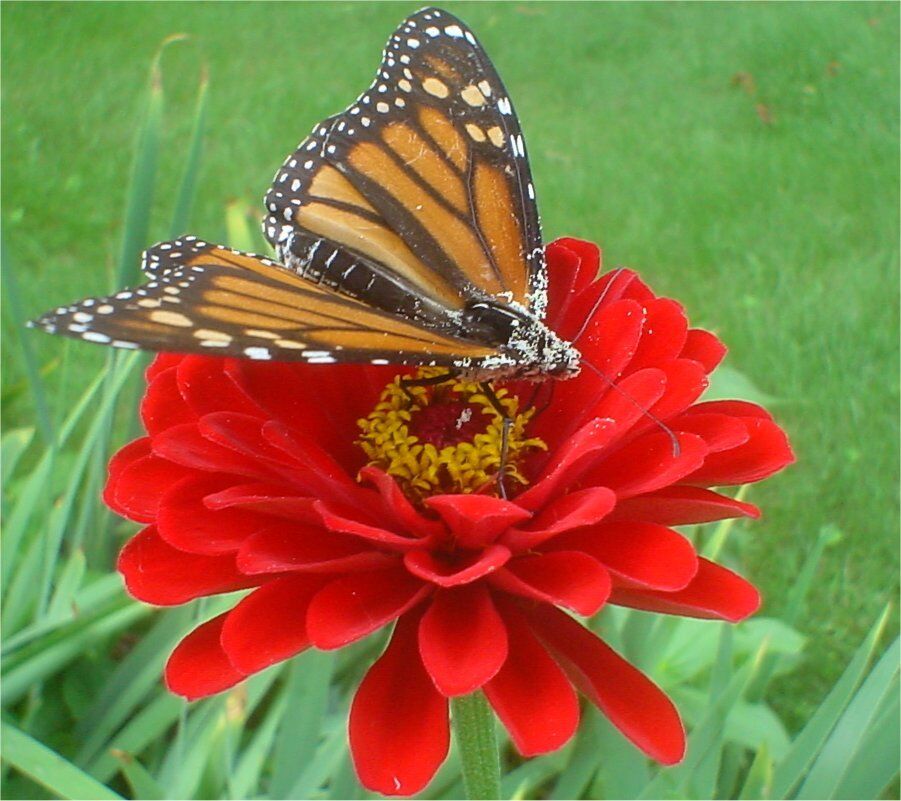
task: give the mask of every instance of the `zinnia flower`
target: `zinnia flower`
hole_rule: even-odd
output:
[[[697,402],[726,349],[712,333],[690,327],[678,302],[656,296],[629,270],[597,278],[600,254],[592,244],[566,238],[549,245],[550,295],[548,322],[562,337],[572,339],[597,372],[585,369],[577,379],[540,385],[510,384],[497,393],[510,419],[505,500],[493,480],[501,460],[501,416],[477,386],[460,380],[436,386],[403,387],[395,367],[315,366],[162,354],[150,365],[141,413],[148,435],[126,446],[112,459],[105,499],[115,511],[147,526],[124,547],[118,564],[132,596],[152,604],[174,605],[217,593],[253,588],[233,609],[199,626],[178,644],[165,669],[170,690],[191,700],[221,692],[252,674],[309,648],[338,649],[394,622],[391,640],[356,692],[348,724],[354,764],[364,786],[383,793],[410,794],[423,789],[443,761],[449,746],[448,698],[482,690],[522,755],[549,753],[571,739],[579,721],[578,689],[640,749],[665,765],[681,760],[686,743],[678,713],[663,692],[574,616],[592,616],[608,603],[671,614],[739,621],[757,610],[760,596],[752,585],[728,569],[706,560],[672,526],[759,515],[757,508],[708,488],[758,482],[793,461],[786,437],[764,409],[744,401]]]

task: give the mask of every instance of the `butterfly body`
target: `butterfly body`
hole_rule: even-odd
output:
[[[210,244],[192,236],[157,245],[145,252],[143,270],[151,280],[140,287],[53,310],[34,322],[45,330],[112,346],[323,364],[345,362],[441,367],[479,380],[569,378],[579,373],[580,353],[545,324],[548,280],[534,189],[520,126],[505,87],[474,35],[461,21],[440,9],[426,8],[408,17],[389,39],[375,81],[345,111],[318,124],[281,166],[266,197],[263,230],[277,257],[273,260]]]

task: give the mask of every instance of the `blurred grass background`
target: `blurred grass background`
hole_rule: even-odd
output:
[[[732,349],[728,362],[774,399],[772,408],[790,433],[800,460],[788,473],[749,493],[766,517],[743,530],[746,572],[765,591],[767,615],[779,615],[803,561],[824,526],[841,536],[825,554],[800,630],[811,637],[805,667],[777,683],[771,699],[790,725],[804,720],[835,679],[885,602],[898,596],[898,5],[891,3],[667,4],[580,4],[448,3],[478,34],[508,86],[527,135],[547,240],[565,234],[594,239],[604,247],[606,264],[636,267],[657,290],[684,300],[694,322],[715,329]],[[225,238],[223,209],[231,199],[258,203],[277,166],[316,121],[342,108],[371,80],[384,39],[413,4],[8,3],[2,5],[3,127],[2,218],[5,248],[16,263],[25,314],[109,289],[120,246],[124,193],[145,91],[147,66],[164,37],[182,32],[191,37],[163,54],[167,106],[151,237],[163,239],[187,150],[199,76],[205,67],[211,79],[204,158],[191,230],[207,239]],[[104,360],[102,350],[11,329],[6,315],[3,350],[5,425],[32,424],[35,414],[16,350],[22,337],[32,338],[58,417]]]

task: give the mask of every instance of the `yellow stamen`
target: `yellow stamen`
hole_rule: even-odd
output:
[[[370,460],[369,464],[379,467],[395,478],[409,497],[418,503],[430,495],[445,493],[473,493],[490,488],[495,494],[502,455],[503,418],[475,382],[452,380],[433,386],[403,386],[399,375],[385,387],[375,408],[366,418],[358,421],[362,434],[358,442]],[[501,388],[494,393],[512,423],[508,435],[505,485],[527,485],[528,481],[520,471],[519,464],[526,453],[536,449],[547,450],[542,439],[526,436],[525,429],[535,410],[519,411],[519,399]],[[441,368],[421,368],[413,378],[427,378],[443,374]]]

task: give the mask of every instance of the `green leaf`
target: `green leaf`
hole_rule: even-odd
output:
[[[103,689],[76,727],[76,735],[82,746],[76,758],[77,764],[85,764],[91,760],[109,737],[126,721],[152,688],[159,684],[164,663],[176,642],[187,630],[193,611],[189,606],[162,612],[155,624],[108,678]]]
[[[165,792],[136,757],[126,752],[115,749],[110,753],[120,764],[122,772],[132,790],[133,798],[151,801],[166,798]]]
[[[143,120],[137,136],[126,200],[125,219],[115,282],[116,289],[132,285],[139,274],[140,254],[148,242],[149,225],[158,171],[160,133],[164,102],[160,62],[164,49],[171,44],[186,39],[184,34],[176,34],[165,39],[157,50],[151,66],[148,98],[143,113]]]
[[[847,799],[880,798],[887,785],[899,776],[899,766],[898,755],[901,748],[901,703],[899,699],[899,687],[896,680],[891,695],[882,706],[882,710],[878,719],[867,731],[851,762],[834,794],[834,798]]]
[[[802,799],[833,798],[870,728],[879,715],[881,705],[897,687],[901,649],[897,638],[883,655],[846,708],[810,770],[796,797]]]
[[[588,787],[598,770],[600,761],[607,758],[599,742],[601,735],[601,714],[595,707],[590,707],[585,710],[568,762],[555,783],[550,795],[550,799],[569,799],[580,798]]]
[[[34,428],[27,427],[10,430],[4,433],[0,439],[0,481],[5,486],[12,476],[19,460],[26,450],[33,439]]]
[[[55,589],[47,611],[47,616],[51,619],[59,619],[65,616],[72,608],[76,594],[84,579],[86,568],[86,560],[83,550],[77,549],[71,553],[63,566],[58,579],[55,584]]]
[[[793,742],[786,757],[778,764],[774,773],[772,790],[773,798],[788,798],[796,785],[803,780],[809,768],[820,753],[823,746],[852,697],[865,672],[876,645],[888,619],[890,609],[886,608],[855,653],[849,665],[823,702]]]
[[[318,787],[302,787],[299,766],[305,766],[311,762],[318,746],[327,707],[329,689],[334,663],[334,654],[311,649],[294,658],[289,668],[287,688],[288,706],[279,729],[275,746],[270,792],[274,798],[307,798]]]
[[[5,721],[0,724],[3,748],[2,759],[47,789],[57,797],[65,799],[118,799],[123,798],[66,760],[57,753]]]
[[[119,764],[112,755],[112,750],[117,749],[138,755],[151,743],[163,737],[165,733],[178,719],[180,713],[187,703],[163,690],[158,695],[130,720],[128,724],[112,739],[109,750],[100,752],[87,767],[92,774],[105,781],[112,777],[119,770]]]
[[[17,272],[4,247],[0,244],[0,259],[3,265],[5,292],[4,296],[9,312],[9,321],[19,343],[19,350],[23,358],[24,368],[35,406],[38,427],[45,445],[51,447],[55,439],[54,427],[46,397],[46,392],[37,362],[31,337],[32,332],[25,329],[25,321],[22,311],[19,293]]]
[[[228,242],[236,249],[248,251],[256,251],[254,234],[250,222],[251,218],[247,204],[242,201],[235,200],[228,203],[226,209],[226,226]]]
[[[710,385],[704,395],[704,401],[727,399],[739,399],[751,401],[766,406],[770,406],[778,403],[778,399],[765,393],[754,384],[750,378],[736,369],[727,365],[721,365],[710,377]]]
[[[765,741],[761,745],[756,754],[739,795],[739,799],[767,799],[771,797],[770,793],[773,776],[773,760],[770,755]]]
[[[596,748],[596,758],[598,762],[598,770],[588,797],[593,798],[637,798],[642,789],[648,784],[650,777],[647,758],[611,724],[605,716],[597,712],[598,736]]]
[[[149,609],[123,597],[113,603],[111,608],[87,620],[79,620],[70,626],[52,633],[46,637],[29,645],[8,661],[15,663],[13,668],[4,668],[4,680],[0,689],[0,697],[4,706],[17,702],[31,689],[75,658],[92,645],[107,638],[132,624],[143,616],[149,613]]]
[[[233,798],[247,798],[256,794],[267,755],[272,747],[278,727],[281,723],[287,707],[287,694],[283,691],[270,707],[261,723],[254,729],[249,743],[239,755],[233,772],[229,781],[229,795]]]
[[[185,232],[188,225],[199,176],[207,112],[209,79],[208,71],[205,64],[202,69],[188,154],[173,213],[170,234],[173,239]]]
[[[675,788],[683,795],[691,795],[689,788],[696,776],[698,769],[717,752],[722,749],[724,741],[724,721],[728,713],[736,704],[743,694],[766,652],[766,643],[757,653],[735,672],[725,689],[716,697],[711,699],[706,713],[690,733],[686,758],[679,766],[660,772],[642,791],[639,797],[644,799],[664,797],[668,789]]]

